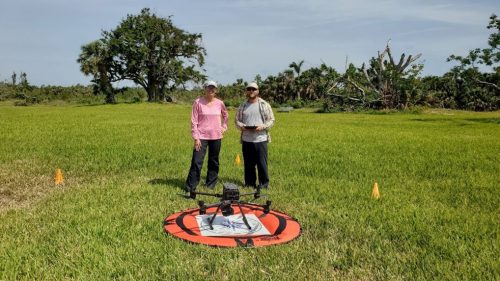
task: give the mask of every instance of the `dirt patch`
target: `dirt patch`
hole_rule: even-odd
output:
[[[0,212],[14,208],[23,208],[37,202],[45,197],[49,193],[60,189],[70,184],[67,180],[64,186],[55,186],[54,181],[54,171],[40,169],[40,163],[34,160],[15,160],[11,162],[0,164]]]

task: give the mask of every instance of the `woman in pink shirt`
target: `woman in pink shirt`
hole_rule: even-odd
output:
[[[204,92],[204,96],[197,99],[193,103],[191,119],[191,127],[192,137],[194,141],[194,146],[190,170],[186,182],[186,191],[195,191],[200,180],[200,176],[205,155],[208,147],[208,170],[205,182],[206,187],[213,189],[217,183],[219,168],[219,154],[221,146],[221,141],[223,134],[227,129],[228,121],[228,112],[223,102],[215,97],[217,90],[217,85],[215,81],[210,81],[205,85]]]

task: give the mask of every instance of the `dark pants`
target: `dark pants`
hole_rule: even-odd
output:
[[[256,187],[256,166],[258,173],[259,181],[259,185],[264,188],[268,187],[269,183],[269,177],[267,164],[268,156],[267,141],[255,143],[242,141],[242,147],[244,162],[245,186],[249,186]]]
[[[186,180],[186,188],[193,191],[195,190],[200,180],[201,172],[204,159],[208,146],[208,170],[206,178],[205,185],[210,188],[215,187],[218,178],[219,166],[219,154],[221,147],[221,139],[216,140],[201,140],[201,147],[200,151],[193,150],[191,165],[188,176]]]

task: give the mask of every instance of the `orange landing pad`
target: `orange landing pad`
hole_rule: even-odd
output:
[[[266,215],[261,206],[254,204],[242,204],[241,206],[244,213],[251,228],[250,229],[244,224],[240,210],[237,204],[231,204],[235,214],[226,217],[219,211],[213,222],[213,229],[210,228],[209,222],[217,208],[213,207],[207,209],[206,214],[200,216],[198,208],[172,214],[164,219],[164,230],[168,233],[176,237],[189,242],[219,247],[259,247],[285,243],[297,238],[301,233],[301,227],[298,221],[286,214],[272,210]]]

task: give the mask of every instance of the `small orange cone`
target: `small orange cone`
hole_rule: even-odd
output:
[[[240,166],[241,164],[241,160],[239,154],[237,154],[235,160],[235,165]]]
[[[380,197],[379,188],[378,189],[378,184],[379,183],[375,182],[372,190],[372,198],[377,199],[381,198]]]
[[[61,169],[56,169],[55,178],[54,176],[55,185],[57,185],[62,184],[64,180],[63,177]]]

